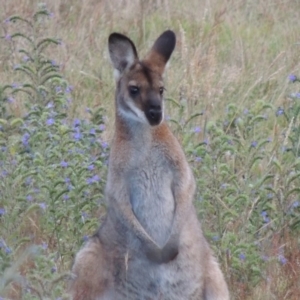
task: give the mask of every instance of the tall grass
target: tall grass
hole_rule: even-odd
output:
[[[146,53],[155,38],[167,27],[176,31],[178,42],[166,76],[168,121],[183,145],[196,177],[198,187],[195,202],[203,228],[218,257],[230,288],[233,299],[298,299],[300,293],[299,270],[300,266],[299,141],[300,79],[299,51],[300,43],[300,4],[296,1],[269,0],[265,1],[142,1],[69,1],[57,0],[40,3],[32,0],[10,1],[0,0],[0,146],[0,298],[9,299],[67,299],[65,292],[68,274],[74,256],[88,235],[93,233],[105,211],[103,197],[109,144],[113,127],[114,84],[107,51],[107,36],[115,30],[131,36],[142,54]]]

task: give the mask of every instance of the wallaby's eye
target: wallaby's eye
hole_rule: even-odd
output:
[[[165,87],[160,87],[159,92],[162,97],[163,94],[165,89],[163,88]]]
[[[129,86],[129,92],[131,96],[136,96],[139,92],[140,91],[139,87],[135,86]]]

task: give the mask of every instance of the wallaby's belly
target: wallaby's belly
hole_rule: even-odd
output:
[[[163,246],[169,237],[172,225],[175,207],[174,199],[171,187],[172,179],[170,171],[162,166],[158,166],[149,168],[145,165],[132,171],[129,176],[130,184],[130,199],[133,211],[139,221],[144,228],[159,245]]]

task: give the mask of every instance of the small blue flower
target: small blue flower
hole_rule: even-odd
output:
[[[48,248],[48,244],[46,242],[42,242],[41,246],[42,248],[42,249],[46,250]]]
[[[22,60],[24,61],[22,62],[27,62],[31,59],[26,55],[24,56],[23,56]]]
[[[89,178],[86,180],[87,184],[92,184],[97,182],[100,181],[100,177],[98,175],[94,175],[94,176]]]
[[[55,121],[54,120],[53,118],[50,118],[46,120],[46,125],[49,126],[53,125]]]
[[[214,241],[219,241],[220,239],[220,237],[216,235],[217,236],[213,236],[212,239]]]
[[[246,259],[246,255],[244,253],[240,253],[239,255],[239,259],[242,261],[245,261]]]
[[[297,79],[296,75],[292,74],[290,76],[289,74],[289,78],[288,76],[290,82],[295,82]]]
[[[12,251],[9,247],[5,247],[5,253],[7,254],[11,254],[12,252]]]
[[[68,85],[65,91],[67,93],[71,93],[73,90],[74,89],[72,85],[69,86]]]
[[[66,177],[68,178],[65,178],[65,183],[68,184],[71,182],[70,178]]]
[[[69,200],[69,195],[68,194],[64,194],[63,197],[64,202],[65,201]]]
[[[192,131],[194,132],[192,133],[200,133],[201,132],[201,128],[199,126],[195,126],[197,127],[194,127]]]
[[[60,166],[64,168],[68,167],[68,163],[67,162],[63,160],[62,162],[61,160]]]
[[[40,208],[45,211],[47,207],[47,205],[43,202],[39,204]]]
[[[7,34],[6,34],[4,38],[6,41],[10,41],[12,39],[11,35]]]
[[[285,265],[288,261],[284,256],[283,254],[279,254],[278,257],[279,262],[283,265]]]
[[[100,124],[99,126],[99,130],[102,131],[104,131],[106,127],[104,124]]]
[[[5,215],[6,211],[4,208],[0,208],[0,217],[4,215]]]
[[[52,267],[51,269],[51,273],[55,273],[57,270],[57,268],[56,267]]]
[[[300,93],[298,93],[300,92],[296,93],[295,97],[298,98],[300,98]]]
[[[89,240],[89,236],[85,235],[83,237],[83,241],[86,242]]]
[[[80,131],[78,129],[74,134],[73,136],[76,141],[80,140],[82,137],[82,135]]]
[[[30,202],[34,199],[33,198],[31,195],[27,195],[26,199],[28,199],[26,200]]]
[[[276,116],[279,116],[284,114],[284,109],[280,107],[279,107],[276,112]]]
[[[95,168],[93,164],[92,164],[88,166],[88,170],[92,171],[93,169],[94,171],[94,167]]]
[[[55,67],[59,66],[58,65],[55,60],[50,60],[51,65]]]
[[[102,148],[104,149],[108,148],[108,143],[104,141],[101,143]]]
[[[249,111],[246,107],[243,112],[246,116],[249,112]]]
[[[58,93],[62,92],[62,90],[61,86],[56,86],[55,89],[56,93]]]
[[[262,211],[260,215],[263,217],[263,222],[265,223],[269,223],[270,221],[269,217],[268,216],[266,211]]]
[[[90,133],[89,131],[90,135],[95,135],[96,134],[96,130],[94,128],[90,129]]]
[[[30,134],[27,132],[22,136],[21,140],[23,144],[25,147],[29,145]]]
[[[195,161],[198,162],[202,162],[202,158],[198,156],[196,158],[195,156]]]
[[[294,201],[296,202],[293,202],[291,206],[292,208],[296,208],[300,206],[300,202],[298,201]]]
[[[251,147],[256,148],[258,143],[256,142],[258,141],[254,141],[252,142],[251,143]]]
[[[73,126],[76,127],[80,126],[81,125],[81,121],[79,119],[75,119],[73,123]]]
[[[7,97],[6,99],[8,103],[14,103],[15,101],[15,99],[14,98],[10,96],[11,97]]]

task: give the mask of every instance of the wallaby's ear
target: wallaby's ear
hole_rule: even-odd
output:
[[[163,74],[165,67],[165,66],[169,59],[175,47],[176,41],[176,37],[174,32],[170,30],[167,30],[161,34],[155,42],[152,48],[146,57],[144,61],[146,61],[151,67],[153,69],[158,72],[158,73]]]
[[[135,46],[131,40],[125,36],[121,34],[117,33],[112,33],[109,37],[108,41],[108,45],[110,57],[111,60],[115,70],[115,74],[117,78],[127,69],[131,67],[131,66],[138,58],[137,52]]]

